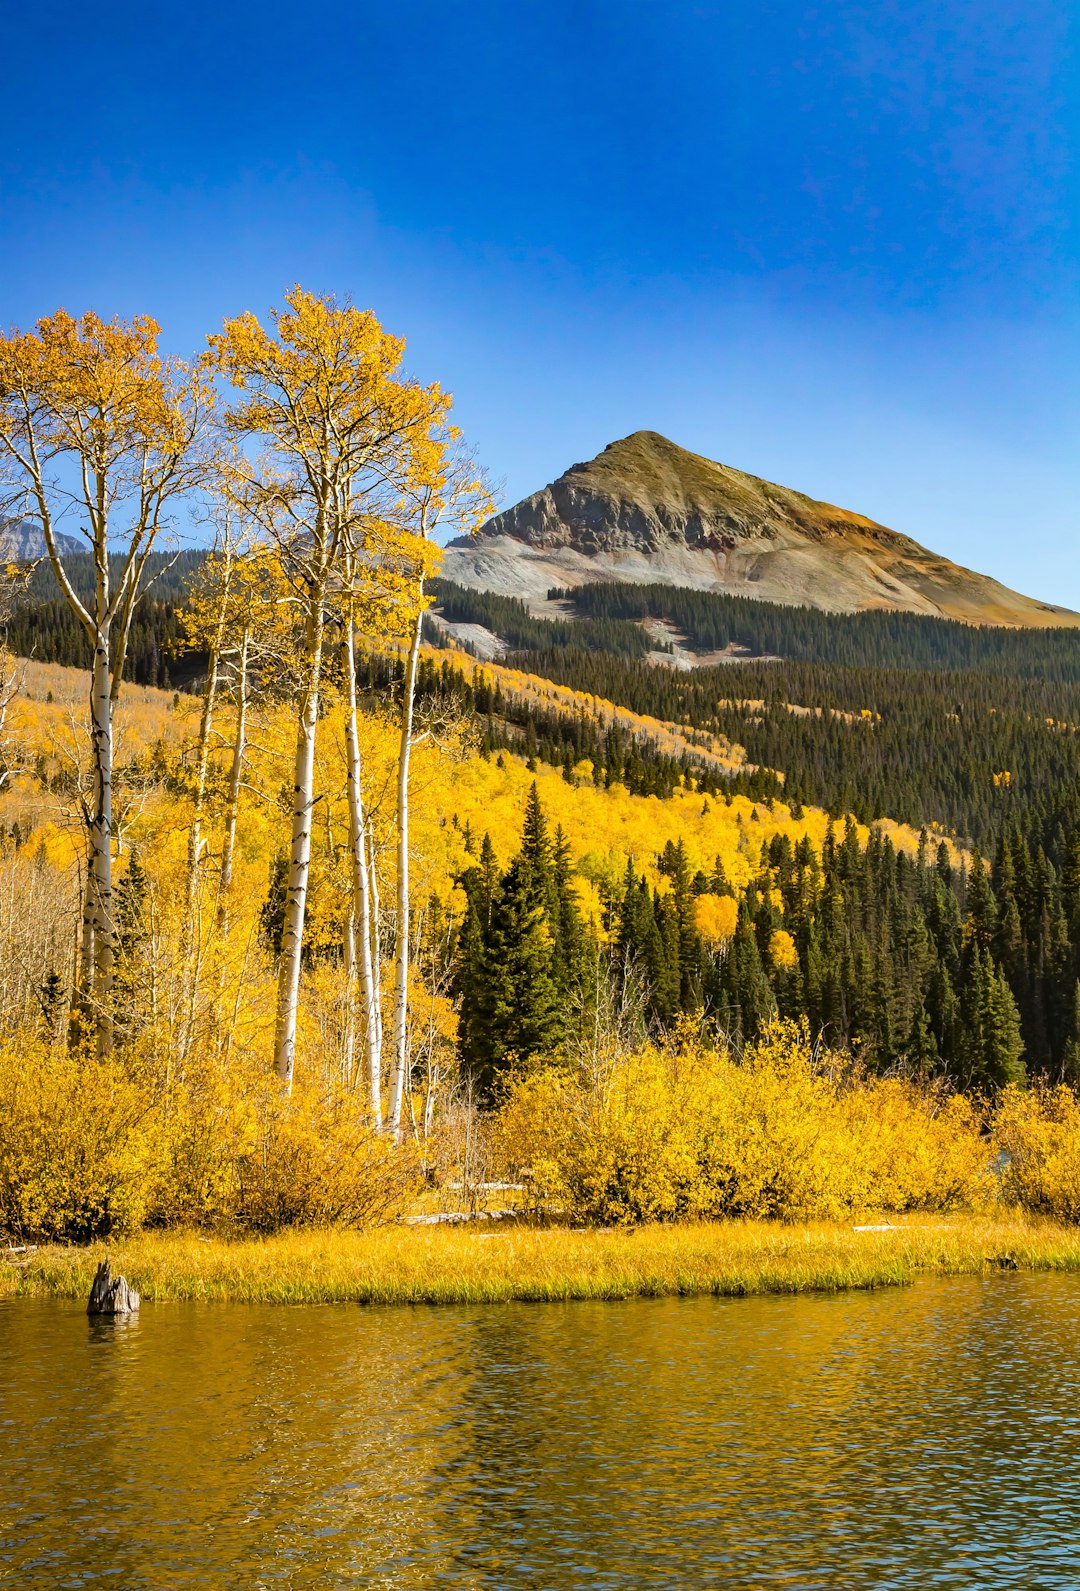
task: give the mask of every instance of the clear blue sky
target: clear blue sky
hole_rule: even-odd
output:
[[[351,297],[409,339],[409,367],[454,391],[458,418],[510,502],[632,429],[653,428],[698,451],[870,514],[1018,587],[1080,608],[1080,367],[1077,5],[1066,0],[725,0],[442,0],[331,0],[21,4],[0,5],[7,89],[0,153],[0,320],[21,325],[56,307],[156,315],[171,347],[188,353],[228,314],[275,303],[290,282]]]

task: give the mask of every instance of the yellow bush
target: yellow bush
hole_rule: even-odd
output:
[[[845,1101],[854,1154],[861,1157],[869,1179],[870,1203],[884,1210],[900,1212],[916,1209],[981,1209],[992,1203],[998,1190],[990,1165],[994,1149],[983,1133],[983,1116],[967,1097],[902,1079],[886,1079],[850,1090]]]
[[[410,1145],[397,1146],[389,1136],[372,1131],[361,1100],[353,1094],[330,1102],[314,1090],[301,1090],[289,1100],[276,1090],[262,1096],[252,1148],[238,1164],[237,1219],[255,1230],[272,1231],[286,1226],[342,1224],[352,1226],[370,1225],[396,1217],[418,1189],[420,1169]]]
[[[265,1232],[289,1225],[370,1224],[394,1216],[417,1189],[419,1179],[415,1152],[371,1131],[357,1095],[329,1099],[313,1088],[300,1088],[290,1100],[265,1070],[234,1064],[227,1073],[210,1060],[163,1089],[119,1060],[106,1063],[29,1039],[0,1050],[0,1233],[22,1238],[79,1241],[149,1225],[244,1226]]]
[[[0,1049],[0,1230],[24,1238],[82,1240],[137,1228],[143,1220],[153,1179],[156,1142],[153,1099],[115,1063],[102,1063],[78,1052],[60,1052],[35,1040],[24,1040]]]
[[[864,1210],[938,1209],[985,1202],[992,1189],[978,1114],[967,1103],[901,1082],[860,1079],[831,1057],[828,1067],[816,1063],[804,1027],[777,1021],[741,1061],[694,1046],[667,1051],[652,1047],[619,1058],[603,1081],[590,1085],[563,1071],[547,1070],[515,1081],[493,1124],[493,1148],[506,1175],[527,1175],[538,1203],[563,1208],[572,1218],[608,1223],[738,1216],[792,1220],[832,1218]]]
[[[235,1219],[241,1197],[241,1167],[254,1151],[258,1133],[257,1096],[261,1080],[249,1076],[239,1061],[227,1072],[211,1057],[172,1084],[162,1122],[159,1172],[147,1216],[152,1224],[210,1227]]]
[[[202,1226],[240,1225],[263,1232],[295,1225],[368,1225],[394,1216],[417,1188],[418,1174],[415,1156],[408,1145],[401,1147],[370,1129],[360,1096],[349,1094],[332,1097],[300,1081],[292,1098],[284,1095],[272,1074],[234,1062],[228,1074],[210,1064],[190,1074],[171,1094],[168,1118],[162,1129],[161,1169],[149,1215],[154,1223]]]
[[[1066,1086],[1033,1088],[1027,1092],[1012,1084],[1002,1092],[994,1124],[994,1140],[1001,1157],[1001,1186],[1006,1202],[1026,1209],[1071,1221],[1080,1221],[1080,1099],[1074,1090]]]

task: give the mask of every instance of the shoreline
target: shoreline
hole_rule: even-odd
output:
[[[909,1285],[923,1275],[972,1275],[1014,1270],[1080,1272],[1080,1228],[1041,1218],[958,1215],[947,1217],[912,1216],[887,1229],[857,1230],[847,1222],[787,1225],[762,1221],[579,1230],[504,1225],[497,1232],[458,1227],[386,1227],[365,1231],[331,1230],[290,1231],[263,1238],[217,1238],[190,1232],[147,1233],[86,1247],[44,1246],[25,1256],[0,1254],[0,1297],[53,1297],[86,1300],[97,1263],[106,1256],[147,1301],[428,1305],[601,1300],[672,1296],[740,1296],[838,1291]]]

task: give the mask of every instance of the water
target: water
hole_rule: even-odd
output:
[[[64,1588],[530,1588],[792,1587],[809,1588],[1076,1587],[1080,1584],[1080,1278],[1016,1276],[924,1282],[906,1291],[754,1300],[675,1300],[434,1310],[147,1305],[133,1324],[90,1323],[76,1305],[20,1300],[0,1302],[0,1586]]]

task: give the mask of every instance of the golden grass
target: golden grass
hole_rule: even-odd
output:
[[[920,1274],[971,1274],[998,1268],[1080,1271],[1080,1228],[1035,1219],[958,1216],[949,1218],[913,1218],[889,1232],[858,1232],[843,1224],[784,1225],[760,1221],[579,1231],[519,1227],[396,1227],[367,1231],[288,1232],[264,1239],[221,1240],[188,1233],[146,1233],[112,1244],[110,1260],[147,1299],[303,1303],[457,1304],[522,1300],[622,1299],[634,1296],[785,1293],[909,1284]],[[88,1248],[50,1246],[0,1265],[0,1293],[85,1298],[104,1245]]]

